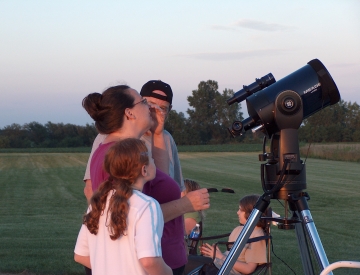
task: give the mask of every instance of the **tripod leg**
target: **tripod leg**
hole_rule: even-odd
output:
[[[304,274],[310,275],[314,275],[313,267],[311,262],[310,253],[303,225],[301,223],[297,223],[296,225],[295,223],[296,237],[297,235],[298,244],[300,252],[301,259],[304,271]]]
[[[326,254],[317,231],[313,220],[305,197],[301,197],[296,204],[302,223],[302,227],[306,229],[306,232],[308,237],[310,241],[318,263],[322,270],[328,266],[329,264]]]

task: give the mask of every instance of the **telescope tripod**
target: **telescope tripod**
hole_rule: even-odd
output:
[[[305,164],[300,159],[298,140],[298,129],[287,128],[274,135],[271,140],[271,154],[262,153],[259,157],[260,161],[268,160],[267,164],[261,164],[261,176],[264,193],[259,199],[249,217],[240,234],[235,242],[218,274],[229,274],[238,257],[245,246],[252,232],[262,215],[270,204],[270,199],[281,199],[285,201],[285,219],[269,218],[269,220],[278,221],[280,229],[295,229],[303,268],[305,275],[315,275],[315,263],[312,261],[311,252],[314,254],[317,261],[318,267],[322,270],[327,267],[329,263],[313,220],[307,201],[309,197],[307,193],[303,191],[306,187]],[[287,215],[288,207],[292,212],[292,217],[288,219]],[[265,139],[264,141],[264,152],[265,150]]]
[[[316,257],[318,266],[322,269],[326,268],[329,264],[329,263],[313,220],[307,203],[307,194],[300,194],[296,198],[292,198],[290,203],[294,209],[293,210],[293,217],[289,220],[284,219],[286,228],[294,224],[296,233],[304,274],[309,275],[315,275],[315,267],[311,257],[311,253],[308,244],[310,240],[311,247]],[[238,257],[245,246],[252,232],[260,218],[270,203],[269,198],[270,197],[265,194],[261,196],[249,217],[244,227],[229,253],[224,263],[218,273],[219,274],[229,274]],[[270,220],[280,220],[275,218]]]

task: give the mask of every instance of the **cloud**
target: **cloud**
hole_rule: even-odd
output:
[[[289,27],[283,25],[275,24],[271,24],[259,21],[252,20],[248,19],[242,19],[232,24],[238,27],[246,28],[263,31],[271,31],[269,32],[285,30],[289,28]]]
[[[177,55],[175,56],[182,57],[183,57],[195,59],[210,60],[214,61],[225,60],[236,60],[248,58],[253,57],[259,57],[263,56],[283,54],[285,50],[281,49],[267,49],[265,50],[253,50],[249,51],[229,52],[215,52],[205,53],[183,54]]]
[[[227,26],[221,25],[214,25],[210,26],[210,29],[215,30],[237,31],[238,28],[245,28],[254,30],[270,32],[287,30],[293,28],[288,26],[278,24],[270,23],[265,23],[265,22],[248,19],[242,19],[240,20]]]
[[[214,25],[210,26],[210,29],[217,30],[224,30],[229,31],[227,30],[233,31],[237,31],[236,28],[235,28],[231,26],[225,26],[217,25]]]

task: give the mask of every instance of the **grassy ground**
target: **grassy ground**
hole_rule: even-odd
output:
[[[304,156],[308,156],[313,158],[317,158],[331,160],[338,160],[345,161],[360,162],[360,143],[343,143],[323,144],[305,144],[300,147],[300,153]]]
[[[87,153],[0,153],[0,182],[2,191],[0,193],[0,273],[67,274],[84,274],[83,268],[73,261],[73,250],[81,221],[81,217],[86,208],[82,179],[88,155]],[[353,162],[343,162],[314,159],[307,159],[307,189],[311,198],[309,205],[318,231],[330,262],[341,260],[360,260],[359,216],[360,196],[358,175],[359,163]],[[180,156],[184,177],[195,179],[204,187],[231,188],[235,190],[236,194],[222,193],[211,193],[211,207],[206,213],[204,224],[204,235],[220,234],[231,230],[238,224],[236,214],[239,198],[248,193],[261,193],[259,160],[256,153],[225,152],[221,153],[210,152],[181,152]],[[303,274],[300,261],[298,247],[294,231],[283,231],[274,227],[272,230],[275,253],[299,274]],[[274,274],[292,274],[288,268],[272,256],[274,263]],[[284,215],[283,207],[278,201],[272,201],[271,206],[279,214]],[[354,270],[342,269],[334,274],[359,274]]]
[[[329,160],[360,162],[360,143],[317,143],[312,144],[300,143],[299,145],[300,153],[303,158],[307,157],[324,159]],[[202,145],[186,145],[178,146],[178,151],[181,152],[261,152],[263,148],[262,144],[240,143],[236,143],[232,144]],[[74,148],[0,148],[0,153],[87,153],[92,149],[88,147],[76,147]],[[269,151],[268,145],[270,144],[268,141],[266,150]]]
[[[0,201],[0,271],[18,273],[26,270],[38,274],[80,274],[83,269],[73,263],[73,248],[81,222],[81,215],[86,209],[86,201],[82,193],[82,177],[88,154],[47,153],[31,154],[14,154],[1,154],[0,161],[1,172],[0,177],[1,186]]]
[[[360,224],[358,210],[360,206],[360,193],[358,188],[359,182],[358,178],[360,165],[356,163],[348,162],[328,161],[316,159],[307,159],[307,191],[310,195],[309,205],[313,218],[330,263],[341,260],[355,260],[360,261],[360,252],[359,248],[360,242],[358,230]],[[222,188],[229,187],[235,190],[236,194],[222,193],[211,193],[211,209],[207,211],[204,226],[204,235],[208,236],[220,234],[232,230],[237,224],[237,214],[238,200],[243,196],[250,193],[262,193],[260,178],[260,164],[257,160],[257,154],[251,153],[180,153],[184,176],[198,180],[201,186]],[[272,231],[274,248],[276,254],[296,271],[296,274],[303,274],[295,231],[284,231],[273,227]],[[274,274],[292,274],[288,268],[273,256]],[[283,205],[276,201],[272,201],[271,206],[274,211],[284,216]],[[358,270],[339,270],[334,274],[359,274]]]

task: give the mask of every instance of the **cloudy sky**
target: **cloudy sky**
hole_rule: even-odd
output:
[[[14,123],[23,124],[34,121],[44,124],[49,121],[82,125],[93,122],[81,105],[82,100],[88,93],[101,92],[111,85],[126,84],[138,90],[150,79],[160,79],[170,84],[174,92],[174,110],[185,113],[188,107],[187,97],[197,88],[200,81],[213,80],[218,81],[220,93],[226,88],[236,91],[271,72],[277,81],[302,67],[316,57],[324,64],[337,84],[343,100],[360,103],[360,91],[358,78],[360,74],[360,0],[342,0],[266,1],[254,0],[218,1],[204,0],[160,1],[116,0],[106,1],[84,0],[68,1],[0,0],[0,96],[0,128]]]

